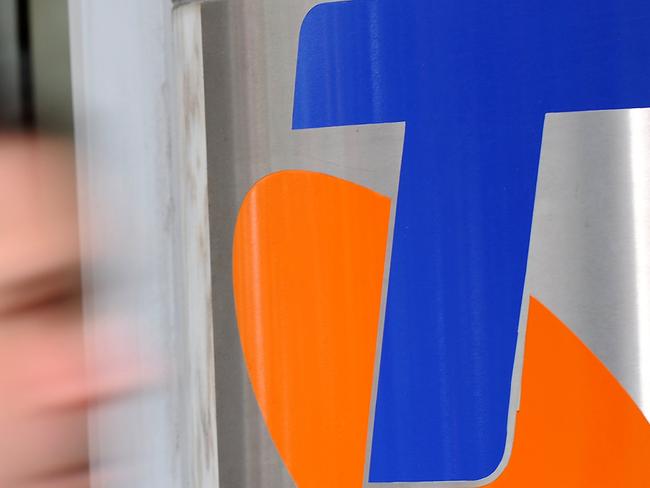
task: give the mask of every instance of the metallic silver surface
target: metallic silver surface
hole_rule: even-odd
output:
[[[203,47],[206,101],[206,123],[211,231],[213,306],[215,317],[215,340],[220,479],[223,488],[271,488],[294,486],[271,440],[253,393],[243,358],[236,321],[232,285],[232,243],[235,223],[242,200],[254,184],[268,174],[287,169],[311,170],[339,177],[374,190],[393,199],[388,250],[392,249],[392,232],[405,128],[403,123],[292,131],[293,98],[300,26],[309,9],[320,2],[316,0],[230,0],[203,4]],[[387,256],[382,304],[382,318],[390,258],[390,251]]]
[[[553,311],[602,360],[650,419],[649,395],[650,331],[650,267],[650,109],[625,110],[556,114],[549,114],[546,119],[527,277],[527,295],[533,295]]]
[[[264,424],[247,375],[237,329],[232,288],[232,237],[240,203],[254,183],[268,174],[285,169],[306,169],[334,175],[371,188],[392,198],[393,208],[389,246],[390,251],[405,124],[393,124],[292,131],[291,124],[299,29],[304,17],[317,0],[224,0],[203,5],[203,54],[205,74],[206,117],[215,339],[220,478],[223,488],[286,487],[293,485]],[[649,323],[648,243],[650,187],[648,173],[648,111],[618,111],[548,115],[545,131],[527,279],[520,317],[520,331],[513,382],[506,453],[498,470],[487,479],[477,482],[372,484],[385,487],[458,486],[469,487],[489,484],[506,469],[514,440],[520,393],[528,298],[532,294],[559,316],[608,366],[648,415]],[[383,322],[390,253],[387,257],[366,460],[367,480]]]

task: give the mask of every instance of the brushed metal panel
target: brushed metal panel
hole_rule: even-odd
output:
[[[648,314],[650,271],[648,267],[650,216],[648,209],[650,205],[650,109],[623,110],[549,114],[546,120],[532,233],[526,292],[537,297],[566,323],[605,364],[649,417],[650,412],[648,402],[648,375],[650,318]]]

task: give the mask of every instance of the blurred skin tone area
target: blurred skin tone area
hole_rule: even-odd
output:
[[[123,345],[115,339],[92,337],[105,353],[89,355],[84,346],[88,338],[82,325],[80,262],[74,167],[71,146],[65,140],[23,135],[0,135],[0,488],[89,488],[88,415],[90,409],[136,391],[145,383],[134,374],[128,360],[111,361],[111,352],[121,348],[120,358],[124,359]]]

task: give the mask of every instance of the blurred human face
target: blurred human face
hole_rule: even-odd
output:
[[[64,141],[24,136],[0,136],[0,488],[85,488],[89,486],[89,461],[87,439],[87,413],[91,405],[111,399],[133,388],[135,379],[123,371],[112,374],[95,366],[102,359],[89,357],[85,352],[82,323],[80,265],[74,168],[70,146]]]

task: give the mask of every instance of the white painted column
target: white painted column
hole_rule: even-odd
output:
[[[198,242],[207,236],[206,200],[191,200],[189,185],[198,184],[200,197],[206,176],[201,174],[201,160],[190,160],[181,144],[192,133],[179,122],[183,118],[177,82],[182,78],[183,69],[174,58],[173,8],[170,0],[70,0],[73,87],[81,204],[83,252],[92,257],[84,271],[87,322],[91,328],[110,315],[109,327],[124,327],[131,336],[144,370],[155,356],[166,369],[165,382],[158,390],[101,410],[91,420],[92,454],[98,468],[117,456],[137,460],[135,472],[128,482],[94,480],[97,487],[179,488],[218,487],[210,301],[209,254],[201,253]]]

